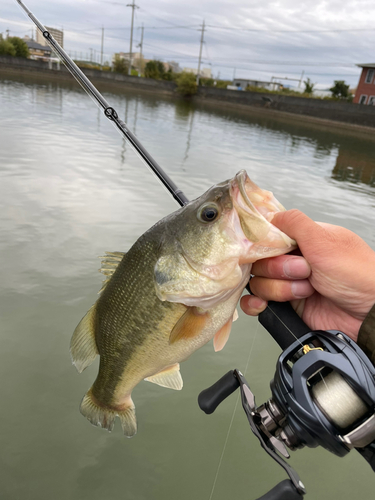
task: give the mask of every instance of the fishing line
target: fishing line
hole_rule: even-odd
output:
[[[228,441],[230,433],[234,419],[236,411],[240,398],[240,391],[237,395],[236,403],[235,404],[231,419],[227,433],[223,448],[219,462],[215,476],[211,492],[208,500],[212,500],[213,495],[218,477],[221,466]],[[257,335],[259,327],[259,323],[257,323],[257,327],[251,344],[249,353],[247,361],[245,368],[244,375],[246,375],[251,356]]]
[[[268,306],[267,307],[267,308],[280,322],[300,344],[303,348],[303,345],[299,339],[292,331],[282,320],[273,310],[273,309]]]
[[[303,348],[304,346],[299,339],[291,330],[281,319],[268,305],[267,307],[272,313],[280,322],[291,334],[300,344]],[[321,372],[320,370],[318,373],[320,375],[321,379],[327,390],[330,394],[334,394],[333,393],[329,387],[327,385]]]

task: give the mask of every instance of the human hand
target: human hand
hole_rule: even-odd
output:
[[[329,224],[314,222],[299,210],[291,210],[275,214],[271,223],[296,240],[302,256],[294,255],[286,255],[260,260],[254,263],[251,271],[254,276],[250,283],[252,294],[241,297],[241,307],[245,313],[256,316],[266,308],[268,300],[283,302],[290,301],[293,307],[307,325],[313,330],[323,330],[336,329],[344,332],[356,341],[361,324],[375,302],[375,253],[359,236],[347,229]]]

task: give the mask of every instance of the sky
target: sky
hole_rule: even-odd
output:
[[[204,42],[202,52],[202,67],[211,68],[214,77],[231,80],[235,77],[269,81],[276,76],[283,84],[297,86],[300,78],[310,78],[317,88],[326,89],[333,85],[334,80],[345,80],[353,89],[357,85],[361,70],[356,64],[375,63],[375,2],[368,0],[319,0],[313,1],[295,0],[134,0],[139,8],[135,9],[133,39],[133,52],[140,50],[137,46],[141,40],[141,26],[144,26],[143,52],[145,59],[175,60],[183,67],[197,68],[202,26],[205,21]],[[104,60],[110,61],[114,52],[129,52],[132,8],[128,6],[133,0],[117,0],[25,0],[26,6],[42,24],[64,30],[64,48],[73,57],[100,61],[102,28],[104,28]],[[0,34],[9,30],[10,36],[35,35],[35,27],[15,0],[0,0]]]

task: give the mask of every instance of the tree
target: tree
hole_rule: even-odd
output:
[[[18,37],[9,37],[7,41],[11,43],[14,47],[16,52],[15,56],[18,57],[28,58],[29,56],[29,50],[27,45],[25,41],[22,39]]]
[[[3,55],[16,56],[16,50],[13,44],[8,41],[9,40],[4,40],[1,34],[0,35],[0,55]]]
[[[196,94],[197,91],[196,76],[192,73],[183,72],[178,75],[176,79],[177,85],[177,92],[185,96],[190,96]]]
[[[332,98],[333,97],[341,99],[350,99],[349,87],[350,86],[345,84],[345,81],[339,80],[335,80],[334,82],[334,86],[329,89],[332,94]]]
[[[312,94],[315,84],[311,82],[310,78],[306,78],[308,79],[304,81],[305,88],[304,93],[308,94]]]
[[[128,74],[128,66],[129,68],[127,61],[124,60],[120,55],[116,53],[114,57],[113,66],[113,71],[119,73],[124,74]]]
[[[9,55],[15,57],[20,57],[27,58],[29,55],[29,50],[26,43],[21,38],[17,37],[12,37],[4,39],[0,33],[0,55]]]
[[[170,81],[174,81],[176,77],[175,72],[174,74],[170,68],[169,70],[162,75],[162,79],[165,80]]]
[[[156,79],[160,79],[164,77],[163,76],[165,72],[164,66],[162,62],[158,60],[151,60],[146,63],[145,68],[145,77],[150,78]]]

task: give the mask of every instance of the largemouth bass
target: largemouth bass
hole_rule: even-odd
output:
[[[102,271],[108,276],[99,298],[76,328],[71,341],[71,355],[74,364],[80,373],[100,354],[99,372],[94,383],[82,400],[80,411],[94,425],[112,430],[117,415],[120,419],[124,434],[130,438],[137,430],[134,404],[131,398],[132,389],[143,379],[165,387],[180,390],[183,384],[178,364],[213,338],[215,351],[221,350],[228,340],[238,301],[249,279],[252,263],[259,259],[286,253],[295,248],[295,242],[270,223],[275,212],[285,210],[269,191],[262,190],[251,181],[245,171],[240,171],[234,178],[213,186],[205,194],[161,220],[140,237],[126,254],[118,252],[108,253],[102,264]]]

